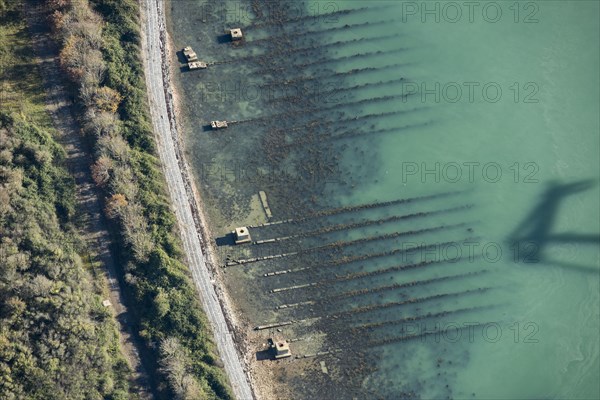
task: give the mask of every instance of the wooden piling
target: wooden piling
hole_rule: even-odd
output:
[[[427,244],[405,249],[395,249],[384,252],[349,257],[339,260],[317,266],[311,266],[285,270],[272,272],[262,276],[269,277],[282,274],[302,272],[303,271],[311,269],[332,267],[375,258],[386,257],[415,251],[419,251],[434,248],[437,246],[443,246],[458,243],[456,242],[442,242],[444,243]],[[420,266],[420,264],[412,264],[408,266],[397,266],[399,267],[411,267]],[[460,240],[463,241],[471,240],[471,238]],[[449,260],[443,260],[444,262]]]
[[[348,241],[339,241],[330,243],[320,246],[299,250],[295,252],[285,253],[275,255],[237,260],[227,263],[226,266],[230,266],[246,264],[278,258],[282,258],[320,251],[331,248],[341,248],[370,242],[380,240],[386,240],[406,236],[410,236],[433,232],[445,229],[452,229],[468,225],[465,223],[460,223],[458,224],[446,225],[423,229],[419,230],[399,232],[375,236]]]
[[[460,292],[445,293],[399,301],[358,307],[348,310],[336,313],[319,316],[315,316],[308,318],[267,325],[260,328],[263,329],[267,329],[270,327],[275,327],[279,324],[287,324],[285,325],[321,320],[335,320],[354,315],[374,311],[388,308],[397,307],[413,304],[418,304],[429,301],[479,293],[484,293],[492,289],[492,287],[482,287],[484,288],[471,289]],[[255,328],[256,331],[260,326]]]
[[[292,54],[296,56],[301,55],[308,55],[314,52],[323,52],[323,50],[330,48],[336,48],[346,45],[387,39],[390,36],[380,36],[376,37],[367,37],[348,40],[342,40],[331,43],[327,43],[319,46],[313,46],[301,48],[291,47],[284,47],[283,49],[267,54],[252,55],[214,62],[209,64],[226,64],[237,63],[255,60],[263,60],[274,55],[280,57],[285,57],[285,55]]]
[[[386,81],[370,82],[356,85],[348,87],[336,88],[336,89],[319,93],[318,92],[319,96],[326,96],[349,91],[353,91],[362,89],[370,87],[387,86],[404,81],[406,79],[404,78],[395,79]],[[272,99],[268,99],[267,102],[271,103],[280,102],[288,102],[302,98],[307,94],[303,93],[297,96],[277,97],[273,97]]]
[[[295,321],[291,320],[293,321],[288,321],[275,323],[264,325],[260,325],[255,327],[254,330],[262,330],[276,328],[290,325],[295,323]]]
[[[304,288],[313,286],[318,285],[315,283],[311,283],[307,284],[297,285],[294,286],[279,288],[271,290],[271,293],[277,293],[291,290]]]
[[[264,210],[267,218],[269,219],[272,218],[272,213],[268,203],[267,196],[265,192],[263,191],[259,191],[259,196]]]
[[[423,280],[419,280],[389,285],[373,288],[367,288],[350,291],[319,299],[323,302],[328,302],[342,300],[351,297],[355,297],[392,290],[396,290],[410,287],[421,286],[449,280],[469,277],[479,275],[489,271],[485,270],[476,271],[460,274],[440,277]],[[311,284],[299,285],[272,290],[271,293],[279,293],[291,290],[317,286],[320,284],[318,283],[309,283]],[[279,306],[278,309],[289,308],[313,304],[315,302],[303,302]]]
[[[375,67],[369,67],[357,68],[324,76],[315,75],[295,77],[291,79],[286,79],[281,83],[288,85],[295,84],[303,82],[307,82],[316,80],[321,81],[328,79],[344,78],[348,75],[356,75],[364,73],[381,72],[390,69],[396,69],[405,64],[401,63],[396,63],[387,65]],[[281,80],[277,82],[267,84],[259,87],[264,88],[271,86],[275,84],[280,84]]]
[[[275,309],[277,310],[290,308],[299,307],[297,306],[314,305],[315,303],[315,301],[306,301],[302,302],[289,304],[286,304],[278,306]]]
[[[366,220],[359,222],[347,224],[339,224],[291,236],[277,238],[262,240],[254,242],[254,244],[264,244],[308,237],[344,230],[356,229],[373,225],[379,225],[387,223],[400,221],[405,219],[409,219],[436,215],[449,212],[464,210],[471,208],[474,204],[467,204],[465,205],[439,210],[428,211],[388,217],[377,220]]]
[[[318,211],[300,218],[277,221],[250,226],[248,227],[257,228],[293,222],[301,222],[316,218],[335,215],[343,213],[352,212],[368,209],[372,209],[411,203],[437,199],[465,193],[464,191],[450,191],[448,192],[443,192],[430,195],[420,196],[409,198],[398,199],[389,201],[377,202],[351,206],[347,206],[319,211]]]
[[[294,37],[296,40],[302,37],[314,35],[327,35],[337,31],[351,29],[358,29],[368,27],[374,25],[380,27],[389,24],[393,24],[398,21],[395,19],[387,19],[389,20],[377,21],[368,21],[360,23],[352,24],[347,24],[342,26],[332,27],[327,29],[310,31],[299,32],[294,34]],[[272,41],[274,38],[268,37],[266,38],[257,39],[247,42],[252,44],[268,41]]]
[[[298,115],[303,115],[310,113],[330,112],[337,109],[345,107],[354,107],[365,103],[382,102],[395,100],[408,97],[416,93],[409,93],[407,94],[401,94],[384,96],[366,99],[358,100],[354,102],[342,103],[338,103],[328,107],[315,107],[307,109],[294,110],[283,113],[258,117],[235,121],[228,121],[229,125],[248,123],[254,123],[262,121],[277,120],[279,121],[286,117]],[[418,107],[411,110],[405,110],[402,112],[408,112],[422,109],[422,107]]]
[[[338,318],[351,315],[369,312],[382,309],[420,303],[443,298],[454,297],[477,293],[483,293],[491,289],[491,287],[485,287],[483,288],[473,289],[460,292],[456,292],[439,294],[424,297],[416,298],[394,302],[357,307],[353,309],[334,314],[334,316]]]
[[[271,72],[284,71],[293,69],[306,68],[316,65],[320,65],[335,62],[344,62],[359,58],[368,58],[386,54],[393,54],[406,51],[406,48],[397,48],[399,49],[387,50],[386,51],[380,50],[350,55],[337,58],[325,57],[312,61],[299,64],[290,63],[280,67],[274,66],[273,65],[258,70],[264,72]]]
[[[298,252],[293,252],[291,253],[285,253],[274,255],[259,257],[230,261],[225,264],[226,267],[228,267],[247,264],[262,261],[273,259],[286,257],[296,255],[297,253]]]
[[[332,349],[334,350],[320,351],[322,352],[303,354],[305,355],[298,355],[297,354],[296,359],[309,358],[313,358],[319,356],[323,356],[340,352],[344,351],[341,349]]]
[[[399,342],[417,339],[422,338],[433,335],[437,335],[441,332],[438,330],[433,330],[416,334],[392,337],[387,338],[366,343],[364,346],[369,348],[387,345]],[[457,331],[458,330],[462,331],[468,329],[472,329],[475,327],[479,327],[485,325],[481,323],[474,323],[464,327],[457,327]]]
[[[259,22],[246,25],[241,29],[252,29],[261,28],[268,26],[276,25],[280,26],[284,24],[287,25],[302,21],[319,19],[323,19],[325,20],[334,16],[342,16],[364,11],[376,9],[382,7],[360,7],[362,8],[350,9],[344,9],[333,11],[327,13],[323,13],[303,15],[299,17],[286,19],[283,18],[279,19],[273,19],[271,18],[267,21]]]
[[[457,310],[443,311],[435,313],[431,313],[406,317],[400,319],[366,324],[353,327],[351,329],[352,332],[358,332],[364,330],[370,330],[381,327],[392,325],[400,325],[408,323],[425,319],[433,319],[443,317],[450,315],[458,314],[482,310],[487,309],[494,306],[476,306],[478,307],[473,307],[458,309]]]

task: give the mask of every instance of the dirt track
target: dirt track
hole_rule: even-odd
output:
[[[113,314],[118,323],[120,348],[132,371],[132,389],[143,399],[153,398],[151,381],[139,352],[143,347],[138,338],[133,335],[129,323],[130,316],[120,289],[115,261],[110,250],[111,238],[102,215],[102,207],[96,187],[92,180],[90,172],[92,150],[80,133],[80,128],[73,116],[76,112],[66,90],[58,59],[59,50],[50,36],[43,7],[28,7],[24,15],[27,19],[35,53],[46,91],[46,109],[51,116],[55,127],[59,134],[56,139],[63,147],[66,153],[67,166],[75,180],[79,219],[82,238],[93,254],[87,254],[91,261],[98,262],[105,271],[109,297]]]
[[[224,301],[218,297],[219,292],[213,282],[218,281],[211,271],[206,258],[209,243],[202,236],[202,219],[196,204],[193,187],[180,144],[175,117],[173,96],[170,83],[170,60],[176,55],[170,54],[165,23],[163,0],[141,0],[143,57],[152,121],[156,137],[159,156],[161,160],[174,210],[179,224],[179,228],[187,261],[203,307],[213,330],[215,340],[235,395],[240,400],[250,400],[254,397],[242,359],[236,347],[225,313]]]

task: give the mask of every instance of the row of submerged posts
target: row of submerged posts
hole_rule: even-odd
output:
[[[283,332],[283,327],[301,324],[312,321],[320,321],[340,322],[358,314],[364,314],[396,307],[404,307],[426,302],[437,301],[443,299],[482,293],[490,289],[486,287],[454,292],[444,292],[426,296],[413,296],[389,302],[365,305],[339,311],[330,310],[320,315],[314,315],[310,318],[289,315],[283,320],[256,326],[255,330],[260,331],[264,330]],[[260,240],[260,232],[257,238],[250,238],[250,228],[259,231],[263,228],[302,221],[310,219],[362,210],[408,203],[418,200],[433,199],[457,194],[461,192],[447,192],[413,198],[407,198],[375,203],[356,205],[318,211],[309,216],[269,222],[262,224],[238,228],[233,231],[236,245],[249,243],[255,245],[266,243],[277,243],[283,240],[299,238],[303,234],[298,234],[287,237]],[[369,288],[362,288],[345,291],[317,300],[284,302],[274,309],[279,311],[302,308],[306,306],[311,307],[318,303],[329,305],[347,298],[374,294],[426,285],[432,285],[445,281],[462,279],[483,274],[488,270],[477,270],[472,272],[445,275]],[[425,266],[442,262],[429,261],[416,264],[403,264],[385,269],[345,276],[336,275],[333,279],[273,289],[270,294],[278,294],[296,289],[314,289],[354,278],[362,277]],[[454,211],[468,210],[472,205],[468,204],[460,206],[431,211],[419,212],[384,218],[376,221],[369,220],[325,227],[308,233],[319,234],[342,229],[352,229],[358,227],[413,217],[419,217]],[[403,334],[399,336],[379,338],[374,337],[367,341],[369,347],[375,347],[392,343],[422,337]],[[297,250],[291,253],[284,253],[227,262],[225,266],[243,265],[250,262],[265,261],[308,251]],[[378,254],[360,255],[333,261],[334,265],[380,256],[388,255],[405,250],[399,249]],[[301,351],[296,350],[294,359],[328,355],[331,351],[303,355]],[[385,235],[395,236],[439,229],[441,227],[432,227],[414,231],[389,233]],[[422,318],[432,318],[457,312],[451,309],[436,313],[428,313]],[[369,330],[394,324],[388,321],[384,322],[380,321],[369,326]],[[361,243],[372,239],[372,237],[351,240],[348,244]],[[279,348],[270,345],[271,358],[278,359],[276,351]],[[305,265],[296,271],[315,268]],[[331,246],[331,244],[322,244],[316,248]],[[262,276],[278,275],[278,273],[267,273]],[[343,351],[343,346],[332,351]],[[287,340],[288,347],[294,340]],[[456,227],[467,227],[462,223]],[[412,318],[409,313],[404,318]],[[294,270],[288,270],[284,272],[297,272]],[[279,341],[286,341],[280,336]],[[311,314],[313,310],[305,310]]]
[[[466,224],[425,226],[420,229],[403,230],[398,228],[389,233],[390,228],[376,235],[351,240],[331,242],[325,239],[315,247],[309,245],[303,249],[284,251],[278,246],[282,243],[289,243],[310,236],[318,236],[346,230],[370,227],[370,233],[378,224],[398,222],[406,218],[433,215],[453,210],[460,211],[468,209],[466,205],[426,211],[417,209],[403,215],[383,213],[365,214],[365,220],[343,217],[334,226],[319,218],[345,212],[352,212],[385,206],[393,206],[440,196],[439,194],[410,199],[402,199],[324,210],[309,216],[294,216],[290,219],[273,220],[270,208],[266,205],[266,194],[260,192],[260,197],[267,218],[264,224],[248,225],[236,228],[230,233],[234,240],[228,242],[236,245],[253,244],[262,245],[268,249],[260,252],[244,248],[240,253],[249,258],[230,260],[225,263],[226,267],[264,261],[265,268],[257,271],[265,277],[272,277],[265,288],[279,305],[262,324],[255,327],[256,331],[269,331],[267,342],[261,346],[268,358],[291,358],[292,352],[299,358],[306,348],[294,344],[294,338],[310,330],[310,336],[315,332],[326,332],[333,339],[337,338],[336,332],[355,333],[351,321],[365,320],[358,327],[365,337],[356,339],[374,346],[415,338],[402,331],[400,335],[384,336],[395,323],[400,324],[397,319],[388,318],[391,309],[401,308],[402,321],[424,318],[436,319],[456,312],[473,309],[466,307],[455,309],[442,301],[453,298],[482,293],[488,288],[473,288],[469,285],[468,290],[450,291],[432,286],[445,282],[477,276],[486,272],[478,267],[477,271],[448,274],[424,273],[417,279],[403,279],[386,283],[383,278],[370,282],[372,277],[420,267],[440,264],[442,262],[382,263],[373,270],[368,268],[363,271],[353,267],[348,273],[333,271],[320,273],[323,267],[336,266],[351,262],[364,261],[401,254],[405,249],[385,247],[371,247],[371,243],[384,239],[395,239],[401,236],[411,236],[451,228],[468,228]],[[282,106],[286,113],[277,113],[274,118],[286,117],[286,123],[295,123],[299,114],[337,111],[343,107],[362,107],[368,102],[389,102],[403,98],[402,94],[392,93],[384,96],[367,99],[359,97],[323,107],[312,104],[303,109]],[[364,122],[369,119],[414,111],[405,109],[389,111],[384,109],[374,114],[361,113],[350,117],[342,117],[331,122],[324,123],[324,118],[319,118],[312,128],[320,133],[330,134],[332,124],[350,122],[355,125],[357,120]],[[336,79],[360,72],[374,71],[383,67],[362,67],[343,73],[326,71],[315,77],[295,76],[298,65],[294,64],[283,77],[286,83],[310,79]],[[343,90],[347,92],[366,87],[382,86],[402,82],[403,77],[371,83],[357,83]],[[185,48],[184,52],[190,70],[225,63],[221,62],[204,63],[196,68],[191,62],[201,62],[191,48]],[[232,123],[244,121],[211,121],[210,126],[213,130],[227,129]],[[316,252],[336,248],[338,259],[321,258]],[[290,223],[301,223],[305,217],[319,219],[319,223],[306,222],[306,226],[276,227]],[[294,103],[295,98],[286,97],[275,101],[304,107],[305,103]],[[337,289],[323,299],[321,289],[324,285],[331,289],[335,284]],[[243,36],[240,28],[238,39],[234,29],[229,32],[232,42],[242,40]],[[276,65],[269,65],[267,57],[262,73],[268,70],[277,73]],[[311,345],[309,356],[319,356],[329,354],[330,350],[313,352]],[[344,347],[352,338],[340,342],[332,339],[336,349]],[[344,126],[343,137],[357,134]],[[351,308],[345,299],[361,299]],[[288,256],[297,255],[301,257],[311,253],[311,259],[294,257],[290,262]],[[314,328],[304,321],[311,317],[316,320]],[[278,268],[281,261],[287,266],[280,271],[273,271],[272,267]],[[317,57],[318,64],[325,64],[329,59]],[[428,312],[421,313],[420,306],[426,303]],[[356,284],[359,278],[368,278],[363,285]],[[361,57],[370,57],[380,52],[369,52]],[[260,116],[261,124],[267,125],[265,119],[270,118]],[[373,125],[368,132],[377,131],[378,126]],[[315,343],[321,350],[328,349],[319,343]],[[308,68],[316,63],[300,64]],[[421,248],[427,248],[434,244],[423,244]],[[350,57],[333,59],[337,62]],[[366,317],[376,312],[376,317]],[[418,286],[425,290],[414,290]],[[322,260],[314,263],[313,258]],[[304,125],[297,130],[304,131]],[[192,53],[196,58],[188,58]],[[291,142],[292,147],[299,142]],[[293,272],[303,272],[293,276]],[[279,109],[280,103],[273,107]],[[296,140],[304,140],[303,136]],[[312,228],[306,232],[304,228]],[[353,245],[353,251],[348,250]]]
[[[267,349],[262,351],[263,353],[267,353],[269,358],[277,360],[279,359],[291,357],[292,355],[288,341],[281,337],[275,337],[277,338],[270,337],[267,341]],[[233,232],[235,244],[238,245],[249,243],[253,243],[249,232],[247,227],[238,227]]]
[[[267,341],[267,352],[271,358],[276,359],[291,357],[291,353],[288,342],[282,338],[269,338]],[[190,45],[183,48],[182,53],[190,71],[201,69],[207,69],[210,64],[199,59],[197,54]],[[248,227],[238,227],[232,232],[235,245],[240,245],[253,242],[252,241]],[[240,28],[228,29],[228,33],[232,42],[240,42],[243,38],[243,34]],[[270,208],[268,204],[265,191],[261,191],[259,194],[263,207],[268,218],[272,217]],[[228,126],[228,122],[224,120],[215,120],[210,122],[210,127],[214,130],[226,129]]]

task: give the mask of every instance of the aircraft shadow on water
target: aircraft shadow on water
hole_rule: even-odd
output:
[[[570,183],[560,183],[553,180],[542,194],[539,202],[511,234],[509,240],[511,246],[519,249],[514,260],[529,263],[543,263],[549,265],[554,265],[589,273],[598,273],[598,265],[582,265],[555,259],[549,256],[552,248],[561,248],[567,250],[571,246],[571,254],[580,246],[600,246],[600,234],[593,234],[571,232],[555,233],[553,229],[559,213],[561,204],[569,197],[586,191],[592,188],[598,183],[594,180],[589,179]]]

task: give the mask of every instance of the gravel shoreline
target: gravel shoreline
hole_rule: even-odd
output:
[[[222,287],[220,274],[216,266],[215,251],[211,241],[211,236],[201,205],[201,201],[183,152],[182,140],[179,135],[177,116],[177,96],[171,83],[172,58],[176,54],[172,51],[167,34],[163,0],[143,0],[141,4],[142,36],[143,57],[150,112],[157,142],[157,148],[175,213],[177,217],[184,250],[193,280],[196,286],[205,312],[211,325],[215,341],[236,398],[243,400],[256,399],[248,372],[248,360],[241,355],[249,353],[244,350],[244,341],[236,327],[237,318],[232,311],[231,303]]]

